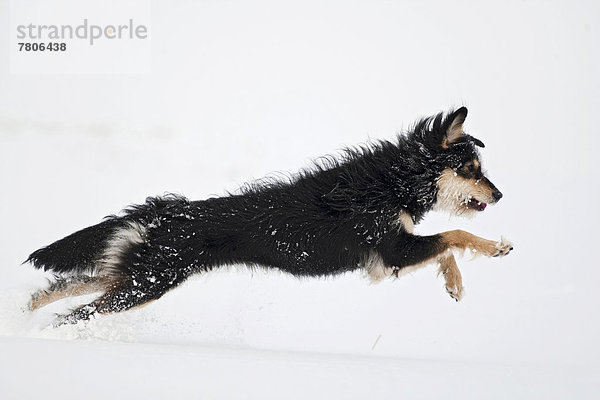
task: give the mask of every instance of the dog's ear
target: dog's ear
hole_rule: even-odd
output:
[[[451,145],[456,142],[464,136],[463,128],[463,124],[466,118],[468,111],[466,107],[461,107],[448,116],[444,125],[446,129],[444,137],[442,141],[442,147],[447,148]]]
[[[483,148],[485,147],[484,143],[480,140],[474,137],[469,135],[465,135],[468,140],[472,142],[477,146]]]

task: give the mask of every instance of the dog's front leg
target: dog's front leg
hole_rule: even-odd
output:
[[[461,300],[463,292],[462,277],[454,256],[450,251],[448,251],[438,257],[439,265],[438,275],[440,274],[444,276],[446,290],[451,297],[457,301]]]
[[[454,230],[439,234],[443,243],[443,249],[447,251],[447,249],[464,251],[468,249],[476,253],[492,257],[504,256],[510,253],[513,248],[513,244],[503,238],[499,241],[488,240],[477,236],[462,230]]]
[[[462,296],[463,292],[461,275],[452,252],[454,250],[464,251],[468,249],[478,254],[494,257],[507,255],[513,248],[512,244],[506,240],[494,241],[485,239],[461,230],[453,230],[430,236],[422,236],[414,235],[403,232],[396,236],[388,237],[383,240],[377,250],[385,264],[396,266],[399,272],[416,268],[432,263],[440,263],[439,272],[444,275],[446,282],[446,289],[454,299],[459,300]]]
[[[384,238],[376,249],[386,264],[401,268],[438,261],[438,257],[449,251],[457,250],[463,251],[468,249],[476,253],[492,257],[507,255],[513,248],[512,244],[504,239],[497,241],[488,240],[462,230],[453,230],[434,235],[426,236],[413,235],[405,232]]]
[[[445,279],[446,290],[452,298],[457,301],[461,300],[463,294],[462,277],[454,256],[451,250],[456,249],[462,251],[468,249],[478,254],[482,254],[491,257],[495,257],[507,255],[513,248],[512,244],[504,239],[497,242],[485,239],[461,230],[455,230],[453,231],[445,232],[441,234],[443,240],[447,247],[445,252],[438,256],[439,265],[439,274],[443,275]]]

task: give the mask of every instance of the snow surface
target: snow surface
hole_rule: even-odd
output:
[[[180,1],[152,2],[153,73],[136,75],[10,75],[6,63],[0,64],[0,263],[0,398],[259,398],[597,398],[600,367],[599,269],[595,250],[598,238],[597,124],[594,118],[600,108],[600,12],[598,2],[509,1],[495,4],[479,2],[304,2],[296,4]],[[23,311],[31,292],[43,285],[46,275],[20,264],[32,251],[151,195],[175,191],[196,200],[237,188],[242,183],[278,171],[297,171],[316,157],[375,138],[389,138],[420,116],[464,104],[469,107],[466,131],[484,141],[483,165],[505,197],[472,221],[431,214],[415,230],[421,235],[459,228],[490,238],[508,237],[516,249],[504,259],[459,259],[467,294],[459,304],[449,298],[433,266],[374,286],[358,273],[323,279],[296,279],[281,273],[231,268],[196,277],[145,308],[56,329],[47,327],[54,314],[85,299],[68,299],[33,313]],[[6,23],[9,2],[1,1],[0,18]],[[0,34],[0,48],[7,55],[7,38]]]

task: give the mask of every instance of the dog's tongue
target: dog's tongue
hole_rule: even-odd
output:
[[[469,203],[470,206],[475,209],[479,211],[484,211],[487,205],[487,204],[483,202],[480,202],[474,199],[471,199]]]

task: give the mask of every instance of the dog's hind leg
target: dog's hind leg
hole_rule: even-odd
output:
[[[133,277],[129,277],[123,278],[112,286],[108,291],[97,299],[86,305],[80,307],[67,314],[59,316],[53,323],[54,327],[66,324],[75,323],[82,320],[88,320],[92,315],[99,314],[106,314],[115,313],[147,305],[148,303],[161,297],[168,291],[182,282],[187,277],[184,275],[179,275],[171,271],[163,271],[163,274],[154,274],[146,278],[137,275]]]
[[[109,276],[93,276],[81,275],[77,276],[61,277],[52,283],[45,289],[41,289],[32,294],[28,307],[32,311],[67,297],[73,296],[77,296],[99,292],[105,292],[110,286],[113,281]]]

